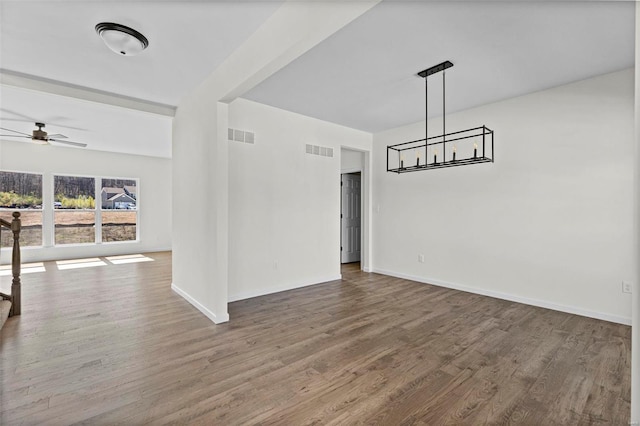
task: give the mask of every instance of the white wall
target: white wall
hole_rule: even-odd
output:
[[[633,254],[635,271],[632,307],[632,348],[631,371],[631,424],[640,424],[640,282],[640,238],[640,168],[640,54],[640,4],[636,1],[635,40],[635,130],[634,187],[634,222],[635,226],[634,233],[635,242]]]
[[[180,102],[173,123],[173,255],[172,288],[213,321],[217,323],[228,321],[228,271],[231,266],[229,256],[230,241],[228,237],[229,194],[228,151],[226,137],[228,113],[228,104],[365,12],[376,4],[376,0],[364,2],[346,2],[337,7],[335,3],[286,2],[247,40],[192,92]],[[190,207],[193,199],[205,199],[199,204],[202,208],[196,212]]]
[[[89,150],[48,146],[17,142],[0,141],[0,169],[44,174],[45,192],[43,196],[48,197],[46,189],[51,183],[53,174],[73,174],[89,176],[140,178],[140,184],[138,197],[140,201],[138,222],[140,234],[140,242],[87,245],[75,245],[35,248],[22,248],[22,262],[146,252],[171,249],[171,160],[165,158],[120,154]],[[4,264],[10,262],[10,250],[3,250],[0,259]],[[45,210],[45,220],[51,220],[52,216],[51,210]],[[50,204],[45,201],[45,207]]]
[[[340,230],[339,226],[340,198],[341,146],[364,150],[371,150],[371,134],[314,119],[243,99],[238,99],[229,106],[229,127],[255,132],[255,144],[229,141],[229,300],[236,300],[340,278]],[[306,143],[333,148],[334,158],[305,154]]]
[[[633,98],[634,70],[618,72],[469,110],[447,116],[447,131],[460,130],[485,124],[495,131],[496,163],[396,175],[385,172],[386,145],[424,137],[424,122],[374,135],[373,198],[374,269],[385,273],[583,314],[629,324],[631,318],[630,295],[621,293],[621,281],[633,279],[632,249],[634,245],[632,207],[634,133]],[[433,122],[431,137],[441,131],[438,119]],[[418,263],[418,254],[425,254],[425,263]]]
[[[342,173],[349,173],[353,172],[362,171],[364,163],[364,152],[356,151],[348,149],[341,149],[341,169]]]
[[[218,132],[226,132],[227,105],[219,103],[204,91],[195,94],[181,104],[174,119],[172,157],[173,163],[173,213],[172,288],[216,323],[228,321],[227,304],[226,217],[227,159],[226,144]],[[218,282],[225,285],[213,285]]]

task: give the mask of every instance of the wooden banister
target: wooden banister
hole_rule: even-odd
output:
[[[13,220],[9,222],[0,218],[0,227],[4,226],[10,229],[13,234],[12,269],[12,273],[13,277],[10,298],[12,305],[9,316],[17,315],[21,315],[21,280],[20,276],[21,272],[21,263],[20,242],[19,242],[21,227],[20,212],[15,212],[12,214]]]

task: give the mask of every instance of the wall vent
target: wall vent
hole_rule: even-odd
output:
[[[255,135],[253,132],[245,131],[237,129],[228,128],[228,140],[231,141],[242,142],[247,143],[254,144],[255,140]]]
[[[315,145],[310,144],[306,144],[306,153],[308,154],[329,157],[333,157],[333,148],[327,147],[323,147]]]

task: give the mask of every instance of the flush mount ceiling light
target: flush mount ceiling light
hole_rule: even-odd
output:
[[[107,46],[111,50],[119,55],[126,56],[133,56],[138,54],[144,50],[149,44],[147,38],[139,32],[129,27],[116,23],[104,22],[96,25],[95,29]]]
[[[449,60],[422,71],[416,74],[425,80],[425,138],[387,146],[387,172],[403,173],[483,163],[494,162],[494,146],[493,142],[494,132],[485,126],[446,133],[445,122],[445,70],[454,66]],[[442,111],[442,135],[428,137],[428,104],[427,77],[442,71]]]

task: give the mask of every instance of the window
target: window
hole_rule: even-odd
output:
[[[102,235],[102,242],[137,241],[137,211],[138,207],[137,190],[137,180],[131,179],[111,179],[103,178],[101,181],[101,192],[100,197],[101,203]]]
[[[111,178],[87,176],[46,175],[8,171],[0,171],[0,218],[11,222],[13,211],[20,211],[22,224],[20,243],[22,247],[31,246],[128,242],[139,241],[139,226],[138,222],[139,202],[139,178]],[[0,247],[11,247],[13,243],[13,234],[4,227],[0,235]],[[43,185],[47,187],[44,197],[46,203],[43,207]]]
[[[42,226],[43,222],[42,203],[42,175],[38,174],[0,171],[0,218],[9,222],[13,220],[12,213],[20,210],[22,227],[20,242],[21,246],[42,246]],[[0,247],[11,247],[13,243],[13,234],[4,227],[1,233]]]
[[[54,234],[55,245],[68,244],[95,243],[95,179],[91,177],[59,176],[54,176]]]

